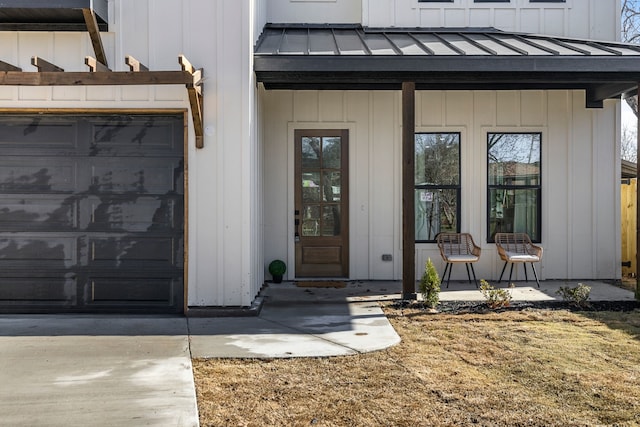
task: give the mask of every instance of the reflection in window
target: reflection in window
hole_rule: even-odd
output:
[[[416,133],[415,138],[415,201],[416,241],[423,242],[434,242],[438,233],[443,232],[458,232],[460,228],[459,219],[460,201],[460,133]]]
[[[489,133],[487,137],[488,143],[488,241],[492,242],[496,232],[526,232],[534,242],[540,242],[541,176],[541,133]]]

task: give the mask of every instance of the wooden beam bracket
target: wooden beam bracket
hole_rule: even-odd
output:
[[[89,71],[92,72],[107,72],[111,71],[107,66],[100,62],[96,59],[90,56],[86,56],[85,59],[85,65],[89,66]]]
[[[130,71],[133,72],[147,72],[149,71],[148,67],[147,67],[131,55],[126,55],[125,58],[125,62],[127,66],[129,66]]]
[[[203,148],[204,144],[203,108],[203,69],[197,69],[188,61],[184,55],[179,55],[178,60],[182,68],[182,70],[191,74],[193,78],[193,82],[186,84],[191,110],[196,139],[196,148]]]
[[[23,70],[21,68],[5,62],[0,60],[0,71],[12,71],[19,72]]]
[[[38,72],[64,72],[64,69],[53,64],[37,56],[33,56],[31,59],[31,63],[38,69]]]

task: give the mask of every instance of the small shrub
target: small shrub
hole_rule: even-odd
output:
[[[567,301],[576,306],[580,308],[585,308],[589,306],[588,300],[590,296],[591,287],[580,283],[575,287],[560,287],[556,294],[560,295],[564,301]]]
[[[441,281],[439,276],[430,258],[427,261],[425,271],[422,276],[420,284],[420,289],[423,299],[423,304],[429,308],[436,308],[439,302],[439,296]]]
[[[480,291],[485,298],[487,303],[488,307],[492,309],[496,309],[505,307],[509,306],[512,299],[512,296],[510,291],[506,289],[496,289],[485,280],[481,280]],[[508,287],[512,288],[515,286],[511,283]]]

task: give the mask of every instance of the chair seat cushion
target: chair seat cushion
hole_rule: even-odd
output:
[[[506,255],[510,262],[537,262],[541,260],[538,256],[534,255],[510,252],[506,252]]]
[[[452,255],[454,254],[450,255],[447,255],[447,262],[466,262],[464,263],[474,262],[478,261],[479,257],[469,254],[458,254]]]

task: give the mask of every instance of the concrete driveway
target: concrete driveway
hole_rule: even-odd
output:
[[[190,354],[186,319],[181,317],[127,316],[84,316],[78,315],[44,316],[9,315],[0,317],[0,426],[172,426],[181,427],[198,426],[198,417]]]

